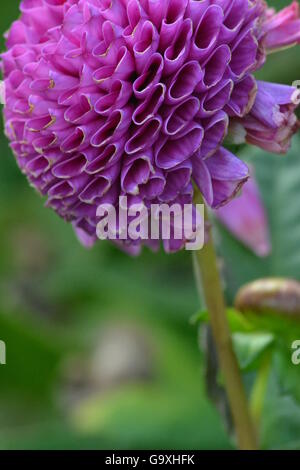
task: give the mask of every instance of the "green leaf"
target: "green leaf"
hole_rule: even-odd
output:
[[[274,344],[275,338],[271,333],[235,333],[233,336],[233,340],[234,348],[236,352],[238,359],[240,367],[243,370],[255,369],[258,365],[261,358],[262,358],[266,351],[269,351]]]
[[[245,332],[254,331],[255,327],[242,313],[237,310],[233,308],[229,308],[226,310],[231,333],[236,331],[241,332]],[[206,310],[202,310],[196,314],[191,318],[191,323],[194,325],[198,323],[200,324],[202,323],[206,324],[209,323],[209,314]]]
[[[276,351],[274,359],[274,369],[278,378],[278,385],[280,388],[282,394],[288,395],[292,395],[297,402],[300,403],[300,389],[299,385],[300,369],[300,365],[296,365],[292,363],[292,355],[293,351],[290,345],[289,349],[283,345],[280,345]]]
[[[273,371],[270,378],[266,395],[264,410],[264,417],[261,430],[261,437],[262,447],[265,449],[290,449],[295,450],[300,449],[300,407],[294,397],[284,392],[278,381],[277,372]]]
[[[233,307],[226,310],[230,329],[233,334],[233,342],[240,366],[243,370],[255,367],[266,350],[269,350],[277,338],[271,332],[260,330],[260,325],[255,325],[255,316],[251,316],[247,317]],[[209,324],[209,314],[207,311],[203,311],[194,316],[193,323],[200,323]]]

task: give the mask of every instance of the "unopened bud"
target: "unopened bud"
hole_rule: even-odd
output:
[[[291,318],[300,320],[300,282],[291,279],[277,278],[267,278],[265,279],[257,280],[242,287],[237,294],[235,301],[235,307],[242,312],[249,311],[261,314],[266,313],[286,315]]]

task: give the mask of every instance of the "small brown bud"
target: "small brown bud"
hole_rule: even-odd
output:
[[[265,278],[250,283],[242,287],[237,293],[235,301],[235,307],[242,312],[249,311],[260,314],[267,313],[285,315],[290,318],[300,320],[300,282],[291,279],[277,278]]]

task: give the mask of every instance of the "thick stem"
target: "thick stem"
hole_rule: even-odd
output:
[[[253,450],[257,449],[257,441],[255,432],[250,415],[246,395],[234,350],[227,318],[224,297],[218,268],[217,259],[212,237],[211,228],[208,226],[208,239],[203,249],[194,253],[194,262],[196,269],[196,277],[199,291],[203,292],[204,298],[210,317],[211,325],[219,360],[221,371],[223,375],[229,403],[233,419],[239,448],[243,450]]]

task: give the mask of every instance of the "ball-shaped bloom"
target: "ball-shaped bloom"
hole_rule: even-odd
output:
[[[66,220],[72,222],[81,239],[88,244],[96,239],[97,207],[104,203],[119,204],[119,196],[127,196],[129,204],[142,202],[147,206],[153,203],[193,203],[193,182],[197,184],[208,204],[216,208],[229,201],[248,178],[248,167],[222,146],[231,118],[242,119],[252,109],[258,86],[252,74],[264,61],[264,19],[267,15],[265,3],[258,0],[22,0],[20,19],[14,22],[6,37],[7,50],[2,56],[6,89],[5,128],[19,166],[34,187],[47,198],[47,204]],[[183,241],[164,244],[167,250],[176,250],[183,245]],[[141,241],[126,241],[136,249]]]

